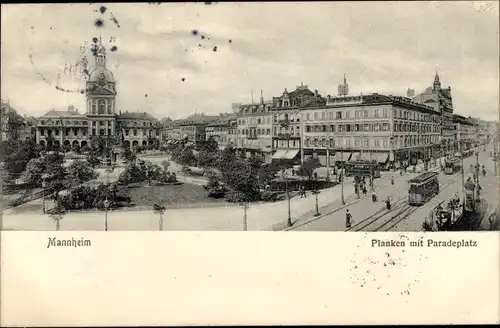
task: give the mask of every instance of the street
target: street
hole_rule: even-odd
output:
[[[450,175],[439,173],[440,193],[422,206],[417,207],[409,206],[407,202],[408,188],[408,180],[418,175],[413,173],[403,176],[395,175],[395,184],[391,186],[389,178],[380,179],[377,191],[379,202],[373,203],[369,197],[342,210],[313,220],[306,224],[294,227],[291,231],[346,231],[345,220],[346,210],[351,212],[353,218],[352,227],[348,231],[422,231],[422,224],[424,219],[429,213],[432,208],[442,201],[451,199],[457,193],[462,198],[462,187],[461,172]],[[487,172],[486,177],[480,176],[483,197],[485,197],[491,208],[496,208],[498,200],[497,180],[493,179],[494,165],[487,152],[479,152],[479,164],[485,164]],[[464,159],[464,165],[466,169],[465,180],[470,175],[467,169],[470,164],[475,164],[477,158],[473,156]],[[392,209],[387,211],[383,202],[389,195],[391,199]]]

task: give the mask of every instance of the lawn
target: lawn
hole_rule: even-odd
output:
[[[185,183],[181,185],[153,186],[147,187],[131,188],[128,190],[133,203],[137,206],[152,206],[153,204],[176,205],[202,203],[225,203],[225,199],[217,199],[209,198],[206,191],[202,186]]]

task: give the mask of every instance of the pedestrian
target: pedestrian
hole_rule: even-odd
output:
[[[391,176],[391,184],[394,185],[394,176]]]
[[[352,218],[352,216],[350,212],[349,213],[349,209],[347,209],[346,212],[346,229],[351,228]]]
[[[372,202],[374,202],[374,204],[377,200],[377,195],[375,191],[373,191],[372,194]]]
[[[388,195],[386,201],[386,206],[387,210],[390,210],[391,209],[391,205],[390,198]]]

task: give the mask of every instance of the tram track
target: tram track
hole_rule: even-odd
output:
[[[388,228],[382,231],[389,231],[412,214],[422,208],[419,206],[413,206],[408,203],[407,199],[402,199],[398,191],[399,198],[389,212],[385,207],[384,207],[365,219],[361,221],[349,229],[344,231],[361,231],[385,217],[390,216],[390,218],[373,229],[367,229],[370,231],[376,232],[391,224]],[[459,176],[454,176],[441,185],[440,192],[452,185],[461,177]],[[395,215],[395,211],[397,211]]]
[[[409,217],[409,216],[417,211],[423,208],[420,206],[413,206],[408,204],[400,211],[382,224],[377,227],[372,231],[381,231],[385,227],[390,224],[392,224],[387,228],[382,231],[389,231],[397,225]],[[455,176],[444,183],[440,189],[440,192],[454,184],[461,176]],[[422,205],[428,204],[432,199]]]

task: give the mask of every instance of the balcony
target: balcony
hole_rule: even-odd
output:
[[[290,120],[288,119],[280,119],[279,121],[278,119],[278,124],[280,124],[282,126],[288,126],[290,124]]]
[[[275,137],[273,138],[281,140],[296,139],[300,139],[300,135],[296,135],[288,133],[278,133],[278,134],[273,136]]]

